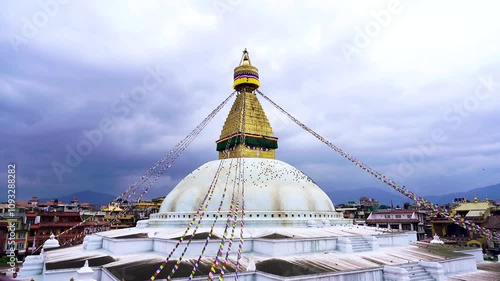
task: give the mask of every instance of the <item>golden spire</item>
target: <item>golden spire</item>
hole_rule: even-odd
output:
[[[224,124],[219,140],[217,142],[217,151],[219,151],[219,159],[242,157],[265,158],[275,158],[275,149],[277,149],[277,144],[278,138],[275,137],[268,119],[263,109],[254,92],[260,85],[258,74],[258,69],[251,64],[250,58],[247,50],[245,48],[239,66],[234,69],[234,82],[233,87],[238,93],[235,101]]]

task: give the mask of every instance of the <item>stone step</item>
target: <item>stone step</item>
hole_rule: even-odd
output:
[[[412,272],[418,271],[423,272],[425,272],[425,269],[420,267],[408,267],[410,268],[405,268],[407,271]]]
[[[367,244],[351,244],[353,248],[354,247],[367,247],[372,248]]]
[[[364,241],[351,241],[351,244],[354,245],[367,245],[368,243]]]
[[[353,248],[372,248],[368,245],[352,245]]]
[[[425,272],[411,273],[409,271],[409,275],[410,277],[413,276],[429,276],[431,275],[427,272]]]
[[[354,247],[367,247],[371,248],[369,245],[365,244],[351,244],[353,248]]]
[[[421,281],[425,280],[430,281],[435,281],[434,277],[433,279],[430,275],[428,276],[410,276],[409,280],[410,279],[412,281]]]
[[[372,251],[372,248],[362,236],[353,236],[351,237],[347,237],[350,239],[353,251],[353,252],[357,252]]]
[[[410,276],[424,275],[428,275],[429,273],[425,271],[408,271]]]
[[[403,264],[398,266],[405,269],[408,271],[410,280],[414,281],[435,281],[435,279],[421,266],[417,263],[409,263],[407,264]]]
[[[372,249],[370,248],[353,248],[353,252],[359,252],[372,251]]]
[[[410,277],[410,280],[413,281],[436,281],[435,279],[430,276],[426,277],[420,276],[416,277]]]
[[[352,241],[367,241],[362,237],[347,237]]]
[[[363,250],[370,251],[373,249],[369,247],[352,247],[352,250]]]
[[[370,247],[370,245],[366,244],[350,244],[354,247]]]

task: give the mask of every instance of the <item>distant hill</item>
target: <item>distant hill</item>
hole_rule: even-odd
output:
[[[402,206],[406,202],[414,203],[410,199],[391,189],[384,190],[379,188],[362,188],[364,189],[338,190],[327,192],[327,194],[335,204],[347,203],[349,201],[359,202],[359,197],[366,196],[378,200],[380,204],[389,205],[391,204],[391,199],[394,206],[398,205]],[[463,192],[459,192],[442,195],[434,195],[424,196],[424,198],[432,202],[442,205],[452,202],[455,197],[464,197],[471,201],[475,194],[480,200],[484,200],[487,196],[490,199],[500,199],[500,182],[499,184],[478,188]],[[81,202],[88,202],[93,204],[105,205],[117,198],[114,195],[91,191],[82,191],[66,195],[57,197],[61,202],[68,203],[75,197]],[[57,198],[40,198],[41,203],[42,202],[55,199]]]
[[[67,195],[57,197],[53,198],[39,198],[39,202],[45,202],[51,200],[57,199],[61,202],[65,203],[69,203],[73,197],[77,198],[79,202],[87,202],[93,204],[106,205],[117,198],[112,195],[98,192],[90,191],[80,191],[82,192],[77,192]]]
[[[411,202],[411,200],[395,191],[388,189],[385,191],[378,188],[362,188],[364,189],[339,190],[326,193],[331,199],[335,205],[345,203],[349,201],[354,201],[359,204],[359,198],[364,196],[378,200],[380,204],[388,205],[390,206],[392,200],[394,206],[398,205],[402,206],[406,202]]]
[[[402,206],[406,202],[414,203],[410,199],[390,189],[386,191],[379,188],[363,188],[365,189],[341,190],[326,192],[335,204],[347,203],[349,201],[359,202],[359,198],[362,196],[366,196],[378,200],[380,204],[390,205],[392,199],[394,206],[398,205]],[[473,199],[475,194],[479,200],[483,200],[487,197],[490,199],[500,199],[500,182],[499,184],[478,188],[463,192],[459,192],[442,195],[434,195],[424,196],[424,198],[434,203],[442,205],[452,202],[454,198],[460,197],[464,197],[469,200]]]
[[[495,200],[500,199],[500,182],[499,184],[478,188],[463,192],[459,192],[442,195],[431,195],[424,198],[430,201],[442,205],[453,201],[454,198],[460,197],[464,197],[469,200],[473,200],[475,194],[479,200],[483,200],[487,197],[490,199]]]

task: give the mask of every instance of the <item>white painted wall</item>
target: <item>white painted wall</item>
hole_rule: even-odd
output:
[[[154,239],[154,250],[157,252],[168,256],[178,241],[176,240],[158,239]],[[201,240],[192,240],[185,254],[185,258],[198,258],[205,244],[205,239]],[[220,244],[220,240],[213,239],[215,240],[209,242],[205,251],[204,256],[214,256],[217,254]],[[187,244],[188,240],[185,240],[177,249],[172,256],[173,260],[174,259],[178,258],[182,253]],[[251,250],[251,242],[245,241],[243,250],[245,252]],[[237,249],[239,241],[235,241],[237,242],[233,242],[233,249]]]
[[[80,268],[75,268],[77,269],[67,269],[53,270],[49,270],[45,271],[45,273],[43,281],[67,281],[71,279],[72,278],[77,281],[78,279],[78,275],[76,271]],[[96,280],[101,280],[102,272],[100,268],[96,267],[91,267],[94,272],[93,278]]]
[[[484,260],[482,250],[481,248],[476,248],[478,249],[464,250],[458,250],[454,252],[457,252],[467,254],[474,256],[477,263],[485,261]]]
[[[306,280],[309,281],[357,281],[361,280],[378,281],[383,281],[383,274],[382,267],[379,268],[353,271],[337,273],[316,274],[312,275],[308,275],[292,277],[283,277],[275,275],[259,272],[255,274],[255,281],[285,281],[283,280],[292,281]]]
[[[408,245],[409,241],[408,235],[404,233],[400,234],[396,234],[392,235],[385,234],[387,235],[380,235],[376,236],[379,246],[401,246]]]
[[[145,252],[153,250],[153,239],[149,238],[118,239],[112,238],[103,238],[103,249],[110,251],[111,253],[120,254],[127,254]]]
[[[337,238],[324,238],[322,239],[282,239],[278,240],[268,239],[253,239],[253,252],[260,255],[271,256],[277,257],[290,255],[319,252],[332,251],[336,250],[337,246]]]
[[[439,261],[439,262],[443,267],[444,273],[445,275],[449,275],[462,273],[469,272],[473,272],[477,270],[477,266],[476,261],[474,256],[469,256],[471,257],[457,258],[458,259]]]

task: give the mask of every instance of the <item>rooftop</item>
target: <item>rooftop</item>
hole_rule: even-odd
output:
[[[370,227],[350,225],[352,226],[337,226],[320,228],[312,227],[271,227],[271,226],[263,228],[245,228],[244,237],[247,238],[264,238],[271,235],[278,235],[293,238],[313,238],[343,236],[366,235],[379,235],[385,233],[384,231]],[[146,234],[150,237],[159,238],[171,239],[179,237],[184,233],[185,229],[179,228],[125,228],[127,229],[113,230],[98,233],[101,236],[115,238],[126,236],[141,234],[142,235]],[[212,235],[219,237],[223,237],[224,233],[224,227],[215,227]],[[210,231],[210,227],[200,227],[197,231],[198,234],[207,233]],[[191,235],[193,230],[192,228],[187,234]]]
[[[413,214],[411,213],[419,212],[419,210],[409,209],[378,209],[380,210],[372,211],[373,214]]]
[[[387,218],[381,218],[377,219],[366,219],[366,222],[369,223],[417,223],[420,221],[417,219],[397,218],[385,219]]]
[[[324,252],[308,255],[306,260],[303,255],[293,255],[276,258],[257,255],[250,256],[244,252],[241,262],[242,267],[245,271],[252,257],[255,262],[256,268],[259,271],[286,277],[344,271],[351,271],[363,269],[379,268],[386,265],[395,265],[421,261],[434,261],[440,259],[459,258],[464,257],[464,254],[452,252],[455,247],[439,246],[423,243],[416,243],[409,246],[399,247],[384,247],[375,252],[344,253],[336,251]],[[61,269],[70,267],[77,268],[83,264],[85,260],[89,260],[90,265],[102,265],[120,280],[124,278],[129,281],[140,280],[147,280],[153,273],[165,258],[163,254],[159,254],[150,251],[141,253],[109,256],[109,253],[100,250],[84,251],[81,245],[71,247],[51,250],[46,252],[48,260],[47,269]],[[188,276],[197,257],[186,257],[181,264],[176,277]],[[203,258],[200,262],[200,267],[197,275],[207,275],[214,258]],[[159,278],[166,278],[174,265],[174,259],[166,265]],[[234,271],[236,260],[236,255],[230,255],[227,268],[230,272]],[[449,279],[453,280],[463,280],[461,279]]]
[[[493,204],[487,201],[482,201],[484,202],[472,202],[462,203],[453,210],[457,211],[461,211],[480,210],[486,210],[490,208],[495,208],[497,207]]]
[[[484,221],[483,227],[490,229],[500,229],[500,214],[495,214],[497,215],[492,215],[486,218],[485,223]]]

